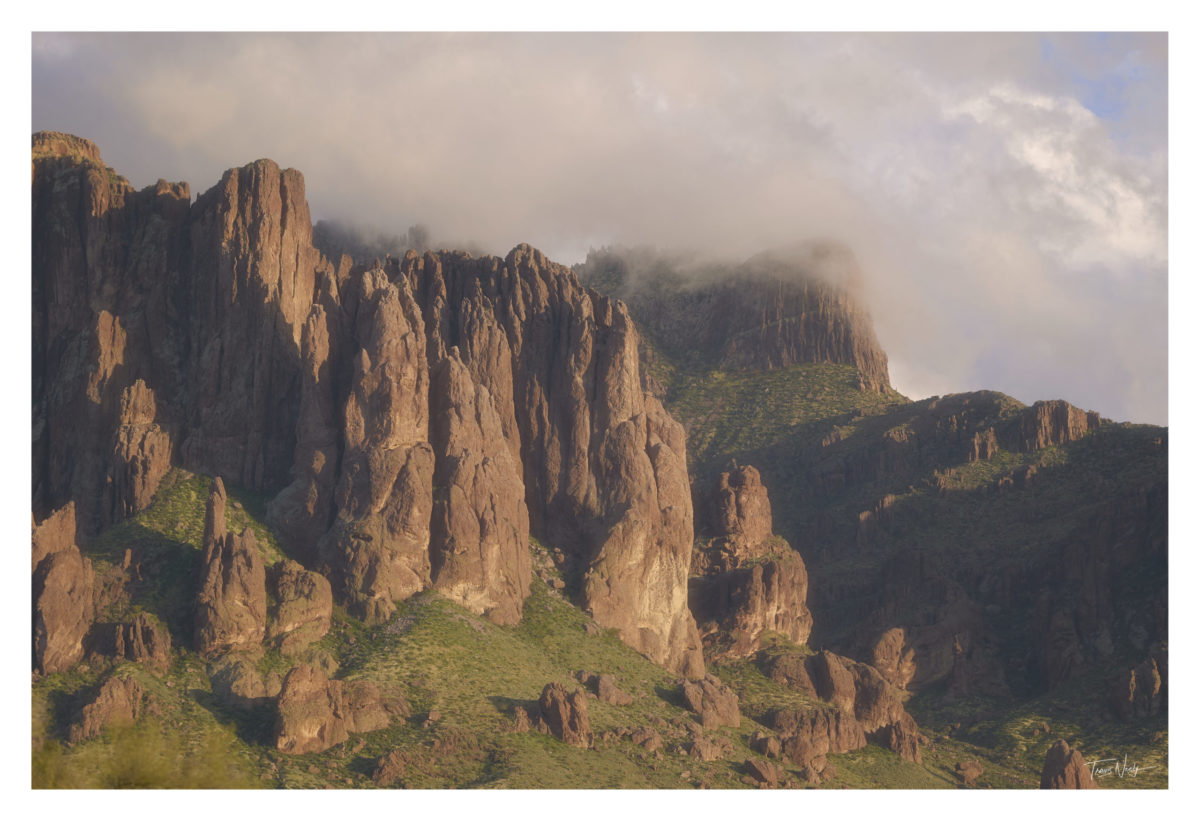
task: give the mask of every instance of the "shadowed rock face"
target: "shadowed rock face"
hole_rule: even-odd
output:
[[[76,500],[81,532],[92,533],[148,505],[167,466],[175,464],[253,489],[277,491],[267,515],[300,559],[328,576],[335,596],[356,615],[375,623],[391,616],[395,602],[431,586],[503,624],[519,620],[530,579],[529,533],[566,551],[564,570],[580,579],[580,604],[652,659],[686,675],[703,675],[699,638],[686,601],[693,532],[683,430],[641,386],[637,334],[624,307],[581,286],[572,273],[524,245],[503,259],[454,253],[414,254],[366,270],[343,258],[335,267],[314,250],[302,176],[264,159],[231,171],[192,204],[187,186],[162,182],[139,193],[103,165],[94,144],[64,134],[36,134],[33,153],[34,512]],[[259,641],[258,570],[243,539],[220,532],[207,566],[197,640],[211,651]]]
[[[579,269],[584,279],[625,300],[642,323],[654,329],[656,345],[688,357],[696,357],[715,368],[777,369],[800,363],[827,362],[855,365],[864,389],[883,392],[888,386],[887,358],[876,338],[872,323],[858,295],[858,266],[849,250],[829,243],[785,252],[760,254],[739,266],[714,274],[674,272],[669,261],[644,259],[642,252],[594,251]]]

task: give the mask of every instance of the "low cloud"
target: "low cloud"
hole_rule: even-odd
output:
[[[909,35],[246,35],[50,34],[34,36],[33,127],[71,131],[97,141],[107,162],[140,186],[168,176],[203,190],[227,167],[265,156],[305,172],[313,214],[397,234],[420,221],[442,242],[469,242],[499,254],[528,241],[565,263],[579,261],[590,247],[613,243],[694,249],[731,260],[810,238],[831,238],[854,248],[897,387],[913,396],[988,387],[1028,401],[1059,396],[1119,419],[1166,423],[1166,36]]]

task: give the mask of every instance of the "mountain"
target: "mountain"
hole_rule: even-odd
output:
[[[34,779],[38,786],[951,786],[968,756],[987,760],[981,785],[1037,784],[1042,762],[1006,761],[973,736],[931,738],[924,719],[943,720],[923,699],[946,681],[993,682],[995,666],[1025,660],[1003,698],[1029,698],[1132,659],[1125,681],[1132,729],[1165,721],[1165,430],[1121,428],[1058,402],[1025,409],[1003,396],[910,404],[888,386],[886,360],[856,293],[854,262],[845,249],[811,245],[759,257],[699,285],[658,266],[681,285],[668,287],[616,252],[573,271],[520,244],[503,258],[442,250],[365,260],[329,259],[316,247],[301,174],[263,159],[233,170],[193,201],[188,184],[162,181],[138,192],[78,136],[46,132],[33,135],[32,409]],[[949,516],[976,523],[967,548],[928,523]],[[999,538],[1014,521],[1028,522],[1028,543],[1001,560]],[[1032,618],[1001,623],[1034,597]]]
[[[1167,430],[1161,427],[1112,422],[1056,399],[1027,406],[1001,393],[983,391],[909,402],[872,374],[874,358],[851,355],[874,345],[874,337],[861,329],[839,357],[813,345],[805,360],[782,366],[768,357],[735,368],[726,356],[732,336],[722,327],[705,356],[683,351],[677,329],[698,306],[726,305],[731,316],[762,315],[776,325],[789,324],[779,305],[799,306],[791,324],[802,325],[812,315],[804,300],[814,287],[833,290],[823,328],[853,328],[865,315],[851,276],[832,286],[811,255],[775,254],[792,260],[762,274],[761,257],[740,266],[695,270],[667,256],[642,250],[604,249],[575,269],[584,282],[631,293],[630,312],[643,330],[643,360],[651,364],[664,405],[686,427],[695,506],[706,510],[709,490],[732,464],[755,465],[755,476],[772,492],[775,529],[805,559],[813,627],[808,642],[873,663],[893,684],[913,694],[913,712],[924,726],[944,725],[964,737],[995,737],[997,722],[1069,691],[1084,687],[1072,716],[1111,725],[1148,686],[1153,707],[1138,708],[1148,722],[1122,742],[1164,755],[1166,687],[1167,596]],[[1137,672],[1152,666],[1162,681],[1137,689]],[[757,287],[728,287],[756,275]]]

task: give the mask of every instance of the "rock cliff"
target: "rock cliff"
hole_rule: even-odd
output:
[[[68,135],[41,132],[33,140],[34,513],[39,516],[75,499],[81,535],[92,534],[148,506],[167,468],[176,465],[273,496],[267,515],[293,556],[329,578],[335,598],[370,623],[389,619],[397,601],[431,587],[502,624],[519,621],[531,578],[530,535],[563,549],[563,570],[594,619],[654,660],[688,676],[704,674],[699,638],[686,602],[693,527],[683,430],[643,388],[636,331],[624,306],[582,286],[572,272],[522,244],[502,259],[441,251],[356,268],[345,256],[334,265],[314,249],[302,175],[263,159],[230,172],[193,202],[187,185],[162,182],[138,192],[104,165],[94,144]],[[214,580],[242,566],[257,589],[259,573],[241,539],[218,532],[210,548],[196,639],[210,651],[243,641],[257,644],[263,618],[244,596],[248,621],[229,641],[215,638],[222,598]]]

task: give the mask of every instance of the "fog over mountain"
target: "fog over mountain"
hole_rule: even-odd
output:
[[[582,260],[591,246],[652,244],[737,262],[768,248],[814,239],[833,240],[853,249],[895,387],[912,397],[992,387],[1027,402],[1056,396],[1119,420],[1167,423],[1167,35],[956,35],[424,34],[368,35],[34,34],[32,128],[72,132],[97,142],[106,161],[140,188],[167,174],[203,192],[228,168],[265,156],[304,172],[312,215],[398,236],[417,223],[428,226],[435,244],[470,245],[500,254],[525,241],[567,265]]]

